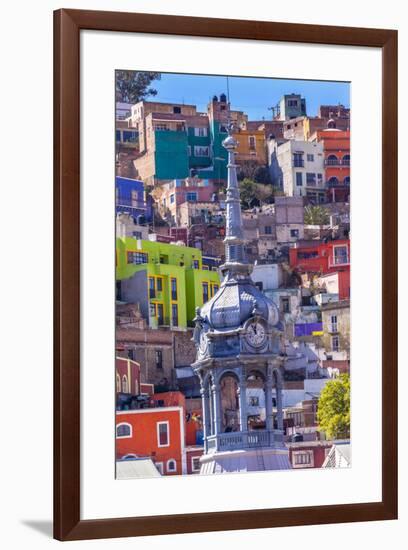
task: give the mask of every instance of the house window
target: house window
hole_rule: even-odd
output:
[[[177,471],[177,465],[175,460],[173,459],[169,459],[167,462],[167,472],[171,473]]]
[[[174,106],[173,109],[173,113],[176,114],[180,114],[181,112],[181,107],[177,106]]]
[[[298,103],[297,100],[288,100],[288,106],[291,107],[297,107]]]
[[[164,447],[169,446],[169,425],[168,421],[164,421],[166,422],[158,422],[157,425],[157,439],[158,447]]]
[[[264,229],[265,234],[270,234],[268,235],[272,234],[272,227],[270,226],[265,226]]]
[[[168,125],[163,123],[158,123],[156,124],[155,125],[155,131],[167,131],[168,129]]]
[[[177,290],[177,279],[175,278],[171,278],[171,299],[175,301],[177,301],[178,297]]]
[[[122,393],[129,393],[128,380],[126,375],[123,375],[122,380]]]
[[[346,154],[348,155],[344,155],[342,159],[342,164],[345,165],[349,166],[350,164],[350,155]]]
[[[327,157],[327,165],[338,165],[339,163],[337,156],[333,154],[332,154]]]
[[[119,438],[128,438],[132,437],[132,426],[128,423],[121,423],[116,426],[116,437]]]
[[[348,262],[348,253],[347,246],[336,246],[333,248],[334,254],[334,264],[336,265],[343,264],[347,264]]]
[[[191,146],[187,146],[188,156],[191,156],[192,154],[192,150]]]
[[[310,186],[316,186],[316,174],[314,173],[306,173],[306,184]]]
[[[187,192],[186,195],[186,201],[194,202],[197,201],[197,192]]]
[[[337,332],[338,328],[337,323],[337,315],[332,315],[330,321],[331,319],[331,332]]]
[[[255,136],[249,136],[249,148],[253,150],[256,149],[256,140]]]
[[[162,350],[155,350],[155,358],[156,368],[159,369],[163,369],[163,357]]]
[[[162,280],[159,276],[156,280],[156,287],[158,292],[161,292],[162,290]]]
[[[194,155],[197,157],[209,157],[209,147],[207,146],[194,146]]]
[[[259,405],[259,397],[257,396],[250,396],[249,399],[249,403],[248,401],[249,406],[256,407],[260,406]]]
[[[312,463],[312,453],[308,451],[304,452],[298,452],[294,453],[293,457],[294,461],[294,465],[298,465],[299,466],[303,465],[306,466],[310,466]]]
[[[204,282],[202,283],[203,299],[203,303],[205,303],[208,301],[209,297],[209,287],[208,282]]]
[[[142,232],[138,231],[133,231],[132,233],[133,237],[135,237],[137,239],[142,239]]]
[[[152,299],[156,297],[155,286],[155,281],[153,277],[149,277],[149,298]]]
[[[191,467],[193,472],[199,472],[200,470],[200,457],[192,457],[191,460]]]
[[[296,186],[302,186],[303,184],[303,176],[301,172],[296,172]]]
[[[211,297],[215,295],[218,292],[219,288],[218,284],[213,284],[212,282],[211,287]]]
[[[293,238],[298,238],[299,236],[299,230],[297,229],[291,229],[290,232],[290,236]]]
[[[158,324],[160,326],[164,324],[164,311],[163,304],[159,303],[158,303],[156,305]]]
[[[302,167],[304,166],[303,153],[304,152],[298,152],[293,154],[293,159],[294,167]]]
[[[127,349],[127,357],[132,360],[134,360],[135,356],[135,350],[133,349]]]
[[[207,135],[207,128],[203,127],[198,127],[194,128],[194,133],[196,137],[206,137]]]
[[[194,260],[193,259],[192,264],[193,269],[199,269],[199,260]]]
[[[281,309],[283,313],[289,313],[290,311],[290,307],[289,298],[287,297],[282,297],[281,300]]]
[[[172,325],[174,326],[178,326],[178,305],[176,304],[172,304],[171,308],[172,310]]]
[[[314,154],[307,154],[307,161],[309,162],[313,162],[314,160]]]
[[[132,251],[128,251],[127,254],[127,263],[130,264],[143,264],[148,263],[148,255],[147,253]]]
[[[170,202],[172,205],[175,201],[175,196],[176,195],[172,194],[170,196]]]
[[[332,351],[339,351],[339,337],[337,336],[333,336],[331,340],[331,347]]]

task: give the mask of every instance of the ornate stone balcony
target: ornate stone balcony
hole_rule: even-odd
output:
[[[241,431],[224,433],[207,437],[208,453],[246,449],[279,446],[283,445],[283,430],[254,430],[242,432]]]

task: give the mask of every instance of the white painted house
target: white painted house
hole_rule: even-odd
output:
[[[311,142],[295,140],[290,140],[282,143],[274,139],[270,139],[267,144],[268,150],[268,162],[273,183],[284,191],[286,196],[293,197],[306,197],[317,204],[325,201],[324,163],[323,144],[319,142]]]

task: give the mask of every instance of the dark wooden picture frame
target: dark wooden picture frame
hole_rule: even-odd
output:
[[[388,30],[201,18],[63,9],[54,12],[54,251],[54,477],[54,537],[60,540],[71,540],[240,529],[393,519],[397,518],[397,31]],[[383,249],[382,268],[382,438],[382,500],[378,502],[338,505],[222,512],[91,520],[80,520],[80,127],[80,31],[85,29],[107,31],[294,42],[301,43],[374,47],[382,49],[382,245]]]

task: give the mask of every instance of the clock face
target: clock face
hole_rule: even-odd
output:
[[[249,344],[256,347],[260,346],[264,344],[266,340],[266,334],[265,329],[262,323],[254,321],[255,322],[250,323],[247,330],[247,340]]]

